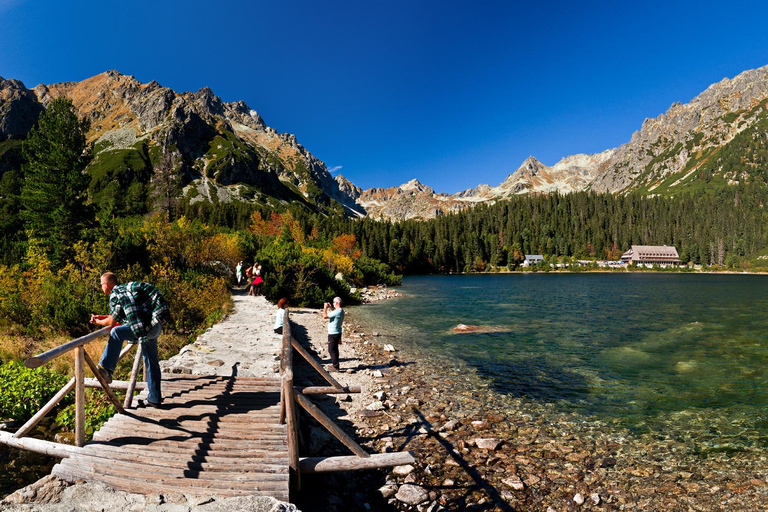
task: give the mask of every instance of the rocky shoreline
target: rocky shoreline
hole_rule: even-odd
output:
[[[420,360],[386,333],[377,333],[360,323],[353,308],[348,311],[341,353],[342,372],[334,375],[343,385],[362,387],[361,394],[317,396],[312,400],[370,452],[413,451],[418,461],[412,465],[384,470],[302,475],[302,490],[294,496],[295,505],[276,502],[227,504],[226,500],[195,501],[191,496],[131,496],[86,484],[64,486],[50,476],[0,502],[1,510],[74,510],[65,504],[80,495],[77,510],[102,510],[105,502],[95,496],[117,495],[120,510],[299,510],[309,511],[386,510],[414,510],[432,512],[443,510],[525,510],[540,511],[587,510],[759,510],[768,506],[766,456],[761,452],[714,451],[706,456],[696,452],[685,431],[637,434],[616,425],[558,412],[552,404],[499,396],[465,367],[447,360],[440,364]],[[237,307],[246,307],[260,339],[258,361],[246,362],[244,353],[237,354],[244,371],[274,371],[274,348],[268,335],[275,307],[258,298],[245,298]],[[189,358],[166,363],[166,371],[183,368],[206,371],[205,364],[226,371],[232,356],[210,331],[185,352]],[[327,363],[325,324],[318,309],[290,308],[295,337]],[[306,414],[301,416],[302,453],[316,456],[349,455],[349,451]],[[297,356],[294,361],[299,386],[322,383],[317,373]],[[216,328],[233,329],[231,317]],[[42,488],[59,489],[46,499]]]
[[[768,504],[766,456],[762,451],[716,451],[701,455],[685,431],[634,433],[620,426],[556,411],[554,405],[498,396],[490,387],[482,387],[468,369],[447,362],[442,367],[416,360],[393,339],[356,323],[354,312],[349,313],[342,355],[341,383],[363,386],[363,394],[329,399],[331,411],[336,406],[370,452],[413,450],[418,461],[411,466],[364,474],[326,477],[320,486],[329,496],[320,510],[350,510],[355,503],[371,510],[502,510],[560,511],[565,510],[763,510]],[[309,341],[318,353],[323,353],[321,336]],[[299,322],[304,313],[292,316]]]

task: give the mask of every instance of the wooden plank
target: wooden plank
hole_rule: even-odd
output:
[[[95,480],[101,480],[113,478],[118,479],[117,483],[119,488],[119,478],[129,481],[150,483],[150,492],[158,492],[151,489],[152,482],[163,484],[171,484],[180,488],[194,488],[212,491],[219,489],[226,490],[234,489],[245,490],[253,489],[262,490],[279,489],[287,485],[288,481],[287,475],[277,475],[278,479],[259,482],[250,480],[247,474],[241,479],[231,479],[232,475],[222,475],[221,479],[186,478],[182,476],[159,474],[153,471],[141,471],[141,464],[135,467],[136,472],[132,471],[126,471],[127,466],[116,474],[105,472],[103,468],[95,468],[87,466],[72,465],[67,458],[64,463],[57,464],[57,473],[71,474],[76,473],[82,474],[84,479]]]
[[[260,422],[247,417],[227,417],[225,421],[217,421],[215,418],[189,419],[159,418],[149,418],[145,417],[137,418],[132,418],[123,416],[112,422],[120,425],[124,425],[128,428],[134,425],[152,425],[169,429],[190,429],[195,430],[215,428],[228,428],[234,430],[268,432],[280,432],[285,433],[286,427],[275,422],[264,421]]]
[[[277,435],[273,436],[261,435],[249,435],[225,432],[182,432],[154,430],[137,430],[133,431],[119,428],[103,428],[104,435],[112,434],[116,437],[128,435],[135,437],[158,438],[171,435],[180,436],[200,444],[209,444],[214,441],[219,445],[225,445],[239,442],[242,444],[250,442],[256,444],[262,445],[277,446],[287,445],[288,442],[285,435]]]
[[[179,395],[168,393],[163,393],[164,398],[163,402],[167,405],[172,405],[176,408],[185,407],[195,407],[195,406],[248,408],[252,409],[261,408],[271,405],[279,406],[279,392],[249,392],[245,393],[237,393],[228,395],[216,394],[197,394]]]
[[[141,344],[139,344],[136,351],[127,389],[123,404],[123,408],[130,408],[136,386],[140,364],[142,351]]]
[[[295,390],[305,395],[316,394],[344,394],[361,393],[361,388],[357,386],[337,388],[332,386],[313,386],[311,387],[296,387]]]
[[[219,385],[255,386],[272,384],[279,379],[278,375],[267,377],[241,377],[221,376],[178,376],[178,374],[162,373],[162,377],[164,381],[174,384],[183,383],[194,383],[198,386],[221,384]]]
[[[76,380],[75,393],[75,442],[76,446],[81,447],[85,444],[85,398],[84,375],[84,357],[85,349],[81,346],[75,347],[75,364],[74,375]]]
[[[82,346],[102,336],[108,335],[112,327],[103,327],[103,328],[59,346],[43,353],[32,357],[26,360],[24,364],[27,368],[34,369],[65,353]]]
[[[220,391],[231,390],[253,391],[272,390],[279,391],[279,381],[275,381],[254,383],[237,383],[233,385],[229,385],[229,383],[215,383],[198,386],[194,386],[184,382],[176,382],[170,383],[163,378],[163,387],[173,390],[182,391],[190,393],[197,392],[204,392],[212,390],[216,390]]]
[[[108,486],[128,492],[143,494],[180,492],[177,484],[167,484],[147,482],[136,482],[128,479],[122,480],[118,478],[101,476],[98,481]],[[219,489],[214,494],[224,497],[252,495],[263,496],[271,496],[288,502],[287,490],[280,490],[263,491],[259,490]],[[73,483],[80,479],[85,479],[96,481],[92,475],[87,475],[74,471],[69,471],[56,465],[52,473],[66,481]],[[192,489],[183,489],[184,494],[202,496],[209,496],[213,493],[208,489]]]
[[[104,392],[115,407],[117,411],[122,413],[124,410],[122,405],[110,388],[108,383],[107,383],[96,365],[84,349],[82,351],[84,360],[90,368],[94,375],[101,384]]]
[[[285,496],[287,502],[287,482],[273,482],[268,485],[260,485],[249,482],[232,482],[200,481],[191,479],[168,478],[151,476],[144,478],[128,475],[115,476],[109,475],[100,475],[83,468],[73,467],[64,468],[61,464],[57,464],[51,473],[67,481],[73,482],[79,479],[102,482],[115,488],[137,493],[148,494],[160,492],[182,492],[186,494],[208,495],[215,494],[221,496],[246,495],[250,494],[270,496]]]
[[[287,480],[287,471],[282,473],[270,472],[260,472],[243,470],[233,471],[205,471],[178,465],[167,465],[151,461],[134,461],[111,459],[107,460],[83,454],[72,454],[65,464],[94,471],[94,473],[119,476],[127,473],[139,477],[148,477],[153,476],[173,478],[192,478],[197,480],[242,482],[253,481],[262,483],[273,482],[281,482]]]
[[[245,460],[235,457],[221,457],[213,455],[189,455],[160,459],[153,457],[142,451],[128,450],[124,447],[102,446],[95,450],[88,450],[86,446],[81,453],[93,457],[108,460],[129,461],[146,463],[152,466],[162,459],[162,464],[173,467],[198,468],[209,471],[219,471],[224,470],[229,471],[242,469],[249,471],[259,471],[267,473],[288,473],[287,457],[264,460],[255,458]]]
[[[74,446],[26,437],[16,438],[9,432],[0,431],[0,443],[4,444],[13,448],[30,451],[50,456],[62,458],[66,458],[72,453],[82,449]]]
[[[110,389],[124,390],[128,389],[129,382],[120,380],[113,380],[109,385]],[[102,387],[101,383],[95,378],[85,378],[84,383],[85,387],[90,388],[97,388],[101,389]],[[138,382],[135,386],[135,390],[144,390],[146,387],[146,383],[142,382]]]
[[[169,447],[188,450],[193,449],[198,449],[208,451],[234,451],[241,450],[244,457],[252,453],[274,453],[276,449],[281,452],[284,448],[285,444],[281,443],[271,444],[263,444],[255,442],[248,443],[238,442],[234,440],[220,440],[215,438],[202,442],[200,438],[183,440],[169,439],[151,439],[144,437],[127,436],[125,437],[114,437],[107,439],[103,439],[101,435],[97,441],[109,443],[115,445],[131,445],[142,446],[146,449],[152,449],[152,447]]]
[[[139,433],[149,436],[186,435],[192,437],[207,437],[214,436],[224,438],[232,438],[245,440],[274,439],[288,439],[284,429],[273,429],[266,426],[259,429],[248,428],[243,426],[238,426],[222,424],[208,428],[181,425],[173,427],[153,424],[133,424],[124,422],[123,424],[115,424],[102,427],[123,435],[128,434],[135,435]]]
[[[287,451],[281,449],[235,450],[237,449],[224,450],[191,449],[187,447],[179,448],[168,446],[159,447],[150,445],[146,446],[117,444],[100,444],[99,448],[110,448],[140,458],[149,459],[170,457],[190,461],[215,461],[246,462],[256,462],[260,464],[275,465],[282,465],[287,467],[288,463]]]

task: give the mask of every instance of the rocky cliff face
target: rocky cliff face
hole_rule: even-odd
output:
[[[354,196],[364,208],[370,217],[394,220],[405,219],[427,219],[466,208],[482,202],[496,202],[519,194],[538,193],[569,193],[586,189],[597,176],[599,166],[612,156],[614,149],[595,155],[577,155],[569,157],[551,167],[546,166],[533,157],[526,159],[520,167],[506,178],[500,185],[493,187],[485,184],[453,194],[435,193],[433,189],[414,180],[398,187],[369,189]]]
[[[757,69],[746,71],[731,80],[726,78],[711,86],[687,104],[675,103],[667,111],[656,118],[644,120],[640,130],[633,134],[630,141],[616,149],[613,155],[601,165],[599,174],[591,186],[592,190],[614,192],[637,189],[653,192],[686,185],[690,178],[720,151],[728,146],[738,134],[755,127],[766,118],[766,102],[768,98],[768,66]],[[728,174],[728,168],[719,171]]]
[[[34,93],[26,88],[23,83],[17,80],[7,80],[0,77],[0,141],[23,138],[34,125],[43,109],[39,103]]]
[[[460,194],[452,195],[435,192],[431,187],[424,185],[415,179],[397,187],[383,188],[374,188],[359,192],[356,197],[357,202],[364,208],[368,216],[377,219],[399,220],[412,219],[424,220],[460,210],[481,201],[487,200],[487,198],[467,193],[464,197]]]
[[[362,209],[341,190],[322,162],[300,145],[292,134],[278,133],[267,125],[257,112],[242,102],[225,103],[207,87],[192,93],[178,93],[155,82],[145,84],[115,71],[109,71],[83,81],[40,85],[29,91],[20,81],[0,79],[0,140],[23,137],[35,123],[38,116],[54,97],[64,95],[72,100],[79,114],[91,120],[90,140],[94,142],[96,156],[93,165],[97,167],[126,154],[139,153],[141,158],[155,163],[164,150],[177,153],[186,193],[195,196],[193,200],[217,198],[224,201],[233,199],[265,201],[272,197],[284,202],[297,200],[322,208],[334,200],[356,215],[362,214]]]

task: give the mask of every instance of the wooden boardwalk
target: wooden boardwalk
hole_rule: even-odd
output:
[[[280,408],[280,378],[263,378],[174,375],[163,374],[164,409],[142,407],[128,410],[111,418],[80,451],[64,459],[54,467],[53,474],[68,481],[83,480],[100,482],[120,490],[144,494],[178,492],[193,495],[263,495],[289,502],[289,458],[286,424],[279,424]]]

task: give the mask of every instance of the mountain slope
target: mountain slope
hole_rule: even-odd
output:
[[[601,166],[600,173],[592,185],[592,190],[614,192],[637,190],[653,193],[662,193],[680,191],[692,186],[699,186],[702,182],[711,183],[713,177],[721,184],[734,184],[756,178],[751,171],[763,166],[761,161],[754,161],[754,154],[746,152],[738,157],[750,161],[752,165],[734,165],[724,160],[714,167],[708,165],[726,153],[732,154],[734,150],[729,148],[739,134],[746,132],[759,137],[765,135],[766,105],[768,98],[768,65],[754,70],[745,71],[732,79],[725,79],[712,85],[686,105],[675,103],[663,114],[653,119],[646,119],[640,130],[634,133],[630,141],[616,149],[615,154]]]
[[[205,199],[214,201],[235,199],[268,203],[300,201],[310,208],[328,209],[337,201],[350,213],[361,215],[363,210],[341,191],[323,163],[301,146],[293,135],[277,132],[268,126],[258,114],[243,102],[225,103],[206,87],[195,93],[178,93],[155,82],[144,84],[132,77],[109,71],[82,81],[38,86],[29,91],[18,81],[0,79],[0,141],[22,138],[30,128],[43,108],[55,97],[63,95],[71,99],[78,113],[92,121],[88,139],[94,143],[95,157],[89,169],[93,177],[92,189],[103,196],[114,183],[115,195],[119,189],[140,184],[146,189],[162,153],[168,151],[176,155],[178,172],[192,201]]]

